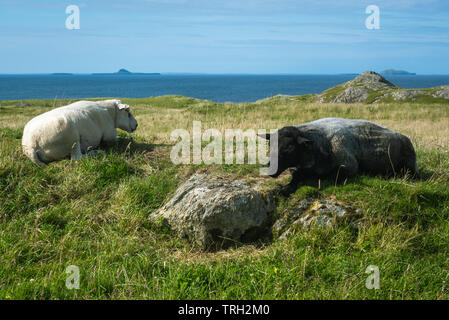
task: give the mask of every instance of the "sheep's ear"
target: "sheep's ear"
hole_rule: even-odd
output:
[[[299,145],[303,145],[307,147],[308,146],[313,143],[311,140],[304,138],[305,137],[298,136],[297,141]]]
[[[129,109],[129,105],[120,103],[121,104],[118,104],[119,111],[120,110],[125,109],[125,110]]]
[[[270,140],[270,134],[268,133],[264,134],[257,134],[258,136],[264,139],[269,140]]]

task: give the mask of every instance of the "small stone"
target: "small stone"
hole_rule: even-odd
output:
[[[353,206],[343,205],[332,199],[316,201],[309,199],[305,199],[295,209],[290,211],[276,221],[273,226],[273,234],[283,239],[294,233],[294,230],[298,228],[305,229],[313,227],[329,228],[342,221],[346,221],[355,225],[354,222],[363,216],[363,210],[354,208]]]

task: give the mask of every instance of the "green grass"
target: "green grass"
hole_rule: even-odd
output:
[[[42,168],[36,166],[21,152],[21,136],[24,124],[34,116],[68,101],[27,101],[28,106],[18,107],[12,102],[1,102],[0,117],[0,266],[0,299],[316,299],[448,299],[449,261],[449,103],[393,103],[373,105],[310,104],[312,97],[276,97],[246,104],[224,104],[176,96],[164,96],[144,99],[122,99],[132,105],[132,110],[139,122],[139,128],[135,134],[120,133],[121,139],[104,154],[78,161],[63,160]],[[327,230],[318,229],[299,230],[286,240],[275,239],[272,243],[244,245],[216,252],[203,252],[173,235],[167,227],[150,222],[148,216],[166,202],[180,184],[196,171],[234,179],[242,179],[251,184],[262,184],[265,189],[273,189],[286,182],[287,176],[276,179],[258,177],[258,165],[173,166],[169,159],[171,131],[176,128],[191,128],[193,120],[201,120],[204,128],[274,128],[307,121],[327,116],[369,119],[409,135],[417,149],[419,166],[422,176],[421,180],[359,176],[349,180],[343,185],[335,185],[334,181],[321,181],[321,186],[303,186],[287,199],[280,198],[275,216],[280,216],[307,197],[322,199],[331,197],[364,210],[364,222],[359,231],[344,223]],[[370,290],[365,287],[366,267],[376,264],[380,270],[380,290]],[[80,290],[69,290],[64,286],[68,275],[64,270],[70,265],[78,266],[81,273]]]
[[[345,88],[342,83],[341,85],[338,85],[326,90],[322,93],[323,101],[327,103],[332,101],[340,94],[345,91]]]

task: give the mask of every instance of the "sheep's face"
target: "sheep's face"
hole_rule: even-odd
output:
[[[117,127],[130,133],[135,131],[138,125],[137,121],[131,113],[130,110],[129,105],[123,104],[118,104],[118,107],[116,123]]]

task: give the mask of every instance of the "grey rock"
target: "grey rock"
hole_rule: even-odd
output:
[[[340,223],[347,223],[356,228],[360,223],[361,218],[363,218],[363,210],[355,208],[355,207],[342,204],[332,199],[328,199],[322,201],[310,199],[305,199],[295,208],[288,212],[274,223],[272,230],[274,234],[282,239],[285,239],[299,229],[308,229],[313,227],[330,228]]]
[[[440,98],[449,99],[449,86],[443,86],[437,91],[433,94],[432,95],[430,91],[420,89],[414,90],[399,90],[387,93],[386,94],[381,96],[374,101],[375,102],[382,100],[382,99],[387,97],[391,97],[396,101],[405,100],[410,99],[408,100],[414,101],[416,100],[418,95],[424,95],[431,96],[435,98]]]
[[[321,94],[317,95],[317,99],[316,102],[319,103],[326,103],[328,102],[325,95],[324,96],[324,92]]]
[[[387,94],[387,96],[392,96],[395,101],[402,100],[410,99],[412,100],[416,100],[416,96],[419,95],[429,95],[429,93],[427,91],[423,90],[401,90],[399,91],[395,91],[391,93]]]
[[[345,87],[349,87],[362,86],[368,89],[374,90],[385,89],[391,89],[398,88],[397,86],[387,80],[379,74],[373,71],[365,71],[360,75],[352,80],[349,81],[344,84]]]
[[[221,179],[207,177],[203,174],[196,174],[179,187],[172,198],[160,209],[149,218],[154,220],[166,222],[179,236],[189,239],[193,243],[205,249],[213,249],[222,248],[234,244],[257,240],[265,235],[269,226],[271,215],[272,205],[267,202],[261,194],[241,181],[228,181]]]
[[[449,99],[449,86],[444,86],[440,88],[442,89],[438,91],[434,94],[432,96],[436,98],[442,98]]]
[[[310,199],[303,199],[294,209],[289,211],[274,222],[272,229],[273,234],[278,237],[283,235],[286,231],[292,225],[299,220],[303,213],[306,212],[309,207],[313,204],[314,200]]]
[[[346,89],[345,88],[344,92],[339,95],[334,99],[330,102],[335,103],[354,103],[363,102],[368,98],[369,94],[368,90],[366,88],[362,87],[350,87]]]

